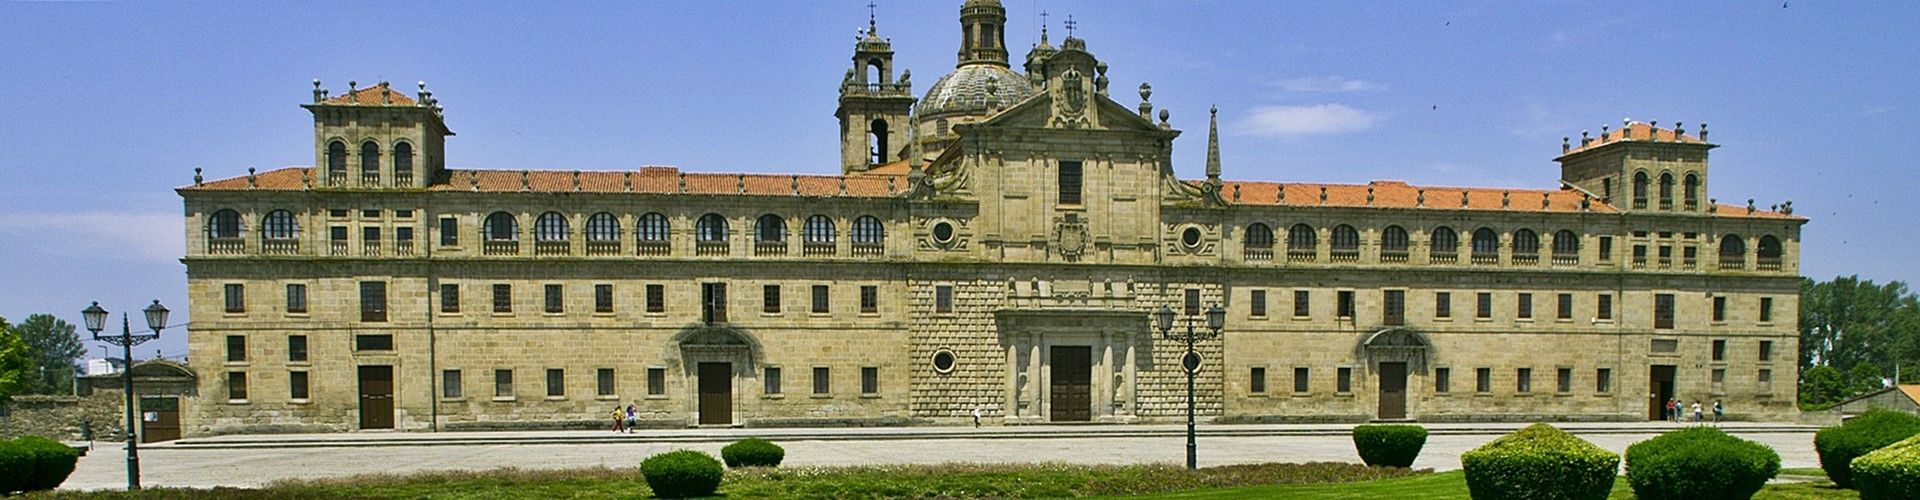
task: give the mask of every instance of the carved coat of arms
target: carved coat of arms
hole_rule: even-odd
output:
[[[1056,220],[1056,227],[1055,236],[1057,249],[1062,256],[1071,259],[1076,259],[1085,254],[1089,238],[1086,222],[1076,214],[1069,214],[1063,218]]]

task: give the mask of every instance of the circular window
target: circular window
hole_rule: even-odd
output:
[[[952,223],[947,221],[938,221],[932,228],[932,235],[935,241],[939,243],[944,244],[952,242],[954,235],[954,229]]]
[[[951,351],[946,349],[941,349],[932,355],[932,364],[934,369],[940,373],[949,373],[954,369],[956,362],[955,354]]]
[[[1188,227],[1182,232],[1181,239],[1183,245],[1189,248],[1193,248],[1199,246],[1201,242],[1202,234],[1201,230],[1197,227]]]

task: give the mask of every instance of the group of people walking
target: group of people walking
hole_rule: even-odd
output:
[[[635,405],[629,404],[623,408],[618,405],[615,406],[612,413],[613,420],[612,429],[616,433],[621,432],[632,433],[637,423],[637,411]]]
[[[1685,403],[1676,399],[1669,399],[1665,404],[1665,414],[1667,420],[1675,422],[1687,421],[1689,409],[1691,413],[1691,421],[1696,423],[1706,421],[1703,412],[1703,407],[1700,401],[1696,400],[1689,406]],[[1711,403],[1712,422],[1717,423],[1722,421],[1724,417],[1724,406],[1720,400],[1716,400]]]

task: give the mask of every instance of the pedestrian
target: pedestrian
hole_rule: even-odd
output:
[[[623,429],[624,416],[620,406],[616,404],[615,408],[613,410],[613,419],[612,430],[617,433],[623,432],[624,428]]]
[[[971,413],[973,424],[975,428],[979,428],[981,425],[981,410],[979,406],[975,405],[972,409]]]
[[[1724,407],[1721,400],[1715,400],[1712,406],[1712,410],[1714,417],[1714,422],[1718,423],[1722,421],[1724,417]]]
[[[1665,420],[1672,422],[1678,422],[1677,400],[1670,398],[1665,404]]]
[[[637,414],[636,407],[630,403],[625,410],[625,416],[626,432],[632,433],[637,423]]]
[[[1694,422],[1698,423],[1703,421],[1702,407],[1699,401],[1696,400],[1691,407]]]

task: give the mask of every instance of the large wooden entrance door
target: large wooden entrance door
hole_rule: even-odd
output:
[[[1050,419],[1057,422],[1090,421],[1092,414],[1091,387],[1091,356],[1092,350],[1090,346],[1053,346],[1050,350]]]
[[[697,364],[698,406],[698,424],[707,425],[731,425],[732,387],[732,374],[731,363],[714,363],[705,362]]]
[[[180,438],[179,411],[179,397],[141,397],[139,408],[141,415],[141,427],[140,440],[144,443],[175,440]]]
[[[358,379],[361,429],[390,429],[394,427],[393,374],[393,367],[389,365],[367,365],[358,367]]]
[[[1379,402],[1378,419],[1406,419],[1406,404],[1407,364],[1403,362],[1382,362],[1377,366],[1380,375],[1379,386]]]
[[[1649,376],[1649,420],[1656,421],[1666,420],[1665,403],[1674,396],[1677,374],[1677,368],[1673,365],[1651,365]]]

